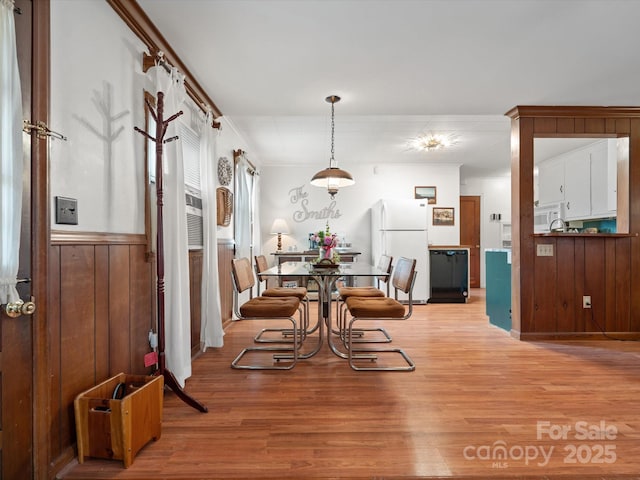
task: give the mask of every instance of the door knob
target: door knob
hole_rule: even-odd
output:
[[[6,305],[5,310],[6,314],[11,318],[16,318],[22,315],[30,315],[34,313],[36,309],[36,305],[33,301],[29,301],[25,302],[20,299],[15,302],[11,302]]]

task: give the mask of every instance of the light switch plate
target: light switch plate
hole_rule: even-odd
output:
[[[537,256],[551,256],[551,258],[554,254],[553,249],[553,244],[537,244]]]
[[[72,198],[56,196],[55,199],[55,218],[56,224],[64,224],[77,225],[78,221],[77,200]]]

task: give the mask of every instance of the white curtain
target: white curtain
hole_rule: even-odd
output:
[[[205,352],[208,347],[223,347],[223,334],[220,301],[220,292],[218,274],[216,191],[216,157],[217,137],[220,130],[212,128],[213,115],[209,111],[206,116],[200,137],[200,165],[203,208],[203,260],[202,283],[201,326],[201,340]]]
[[[249,172],[249,165],[244,156],[240,156],[236,168],[235,220],[236,258],[248,257],[253,263],[252,254],[252,242],[251,217],[253,208],[252,189],[253,181],[252,176]]]
[[[166,366],[173,374],[181,387],[184,387],[185,381],[191,374],[190,307],[188,238],[187,233],[185,199],[184,172],[182,149],[179,140],[163,144],[163,184],[164,196],[163,217],[165,281],[165,348]],[[155,82],[155,91],[164,93],[164,109],[163,116],[165,120],[180,111],[186,95],[183,76],[174,68],[169,75],[161,67],[155,66],[147,72]],[[178,134],[178,119],[169,123],[165,136],[165,140]]]
[[[14,15],[14,3],[9,0],[0,0],[0,304],[16,301],[19,297],[15,287],[18,269],[21,222],[23,162],[22,141],[22,114],[21,91],[17,60]]]
[[[261,254],[262,238],[261,232],[260,211],[260,204],[259,200],[260,196],[260,177],[257,171],[253,173],[252,180],[253,181],[252,188],[252,202],[253,206],[252,210],[253,238],[253,255],[257,255]]]

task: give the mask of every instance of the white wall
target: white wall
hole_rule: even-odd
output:
[[[142,58],[147,49],[105,1],[51,0],[51,43],[56,46],[51,51],[51,86],[52,90],[50,127],[68,137],[68,141],[51,140],[51,171],[50,176],[52,229],[92,232],[144,233],[144,170],[146,166],[143,136],[133,130],[134,126],[145,127],[143,89],[153,89],[142,70]],[[230,123],[221,117],[222,128],[218,138],[217,157],[225,156],[233,163],[233,149],[249,150]],[[54,196],[72,197],[78,200],[78,226],[55,224]],[[201,114],[188,97],[181,120],[194,126]],[[218,238],[233,238],[232,224],[228,227],[218,227]]]
[[[68,137],[68,141],[51,140],[50,175],[52,225],[53,229],[99,232],[144,233],[144,145],[142,136],[133,130],[134,126],[144,127],[143,89],[145,80],[141,66],[144,45],[140,42],[106,2],[82,2],[75,0],[52,0],[51,5],[51,43],[56,47],[51,49],[51,112],[50,127]],[[78,200],[79,225],[55,225],[54,196],[72,197]]]
[[[485,271],[485,249],[490,248],[502,248],[501,237],[501,222],[509,223],[511,220],[511,181],[510,177],[496,177],[494,178],[472,178],[466,179],[460,188],[460,195],[479,195],[481,199],[480,213],[481,221],[481,287],[484,288],[486,284]],[[490,220],[490,214],[501,214],[502,221],[494,221]]]
[[[280,217],[287,220],[292,233],[283,237],[283,250],[296,246],[302,250],[308,249],[308,233],[324,229],[327,219],[332,231],[346,237],[343,241],[351,242],[354,249],[363,253],[361,258],[371,261],[370,220],[370,208],[380,198],[414,198],[414,186],[437,186],[437,207],[455,207],[455,223],[453,227],[429,226],[429,242],[435,244],[459,244],[459,165],[401,165],[357,166],[341,164],[342,168],[350,172],[356,181],[355,185],[341,189],[333,202],[325,189],[311,186],[309,182],[312,176],[326,166],[304,167],[265,166],[261,168],[261,211],[262,253],[268,254],[276,250],[276,237],[270,234],[269,230],[274,219]]]
[[[144,233],[144,139],[132,127],[144,127],[143,90],[148,82],[141,68],[142,55],[146,48],[120,19],[106,2],[80,2],[76,0],[53,0],[51,4],[51,42],[56,46],[51,53],[51,83],[52,91],[50,127],[68,137],[68,141],[51,140],[51,195],[52,229],[98,232]],[[309,186],[310,177],[326,165],[310,167],[268,166],[260,168],[260,216],[263,254],[275,251],[276,240],[269,231],[273,218],[284,217],[293,233],[283,238],[284,249],[294,246],[307,249],[309,233],[324,228],[327,219],[331,228],[363,253],[363,257],[370,261],[370,206],[381,198],[414,198],[414,186],[437,186],[437,207],[455,207],[455,225],[451,227],[429,227],[429,240],[433,245],[459,244],[459,194],[481,195],[482,249],[501,247],[499,224],[488,220],[489,213],[501,213],[503,220],[510,218],[510,180],[506,178],[469,179],[461,186],[458,165],[397,165],[361,166],[341,162],[341,166],[354,174],[356,185],[340,190],[333,204],[325,190]],[[252,161],[259,166],[259,160],[251,157],[251,149],[236,132],[232,124],[221,118],[222,128],[218,138],[217,157],[225,156],[232,162],[234,149],[244,149]],[[79,226],[55,225],[54,196],[78,198]],[[218,227],[218,238],[233,238],[233,223],[228,227]],[[484,287],[484,255],[482,255],[482,283]],[[185,108],[185,121],[190,113]]]

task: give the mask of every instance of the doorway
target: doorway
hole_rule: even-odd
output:
[[[46,348],[46,296],[48,252],[48,181],[47,140],[23,132],[23,189],[18,279],[17,289],[21,299],[35,302],[37,311],[32,315],[21,315],[15,318],[8,316],[3,308],[0,314],[0,411],[1,415],[0,446],[0,478],[44,478],[48,476],[46,455],[49,430],[47,413],[49,405]],[[48,120],[49,1],[15,0],[15,14],[16,45],[22,97],[23,118],[31,123]]]
[[[480,288],[480,208],[481,196],[460,196],[460,244],[469,247],[469,283],[471,288]]]

